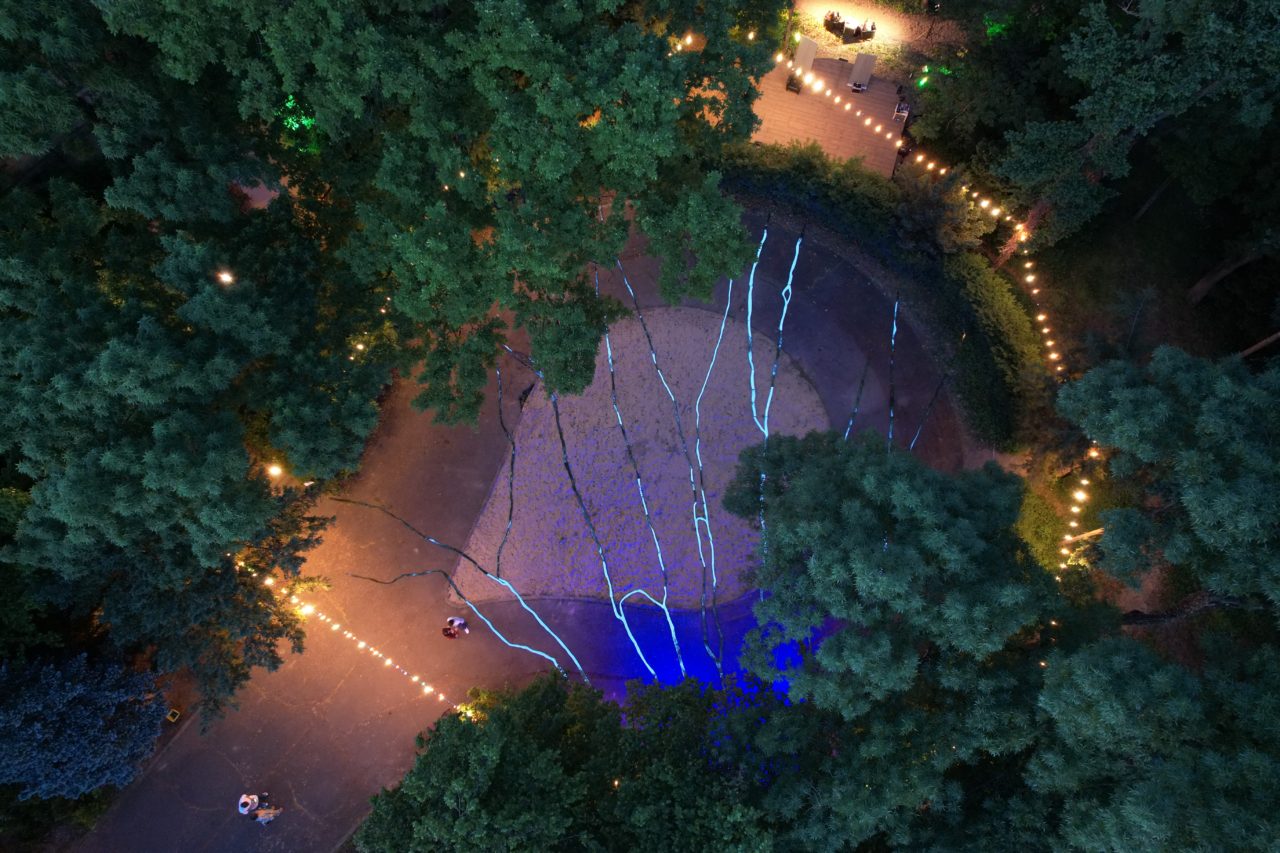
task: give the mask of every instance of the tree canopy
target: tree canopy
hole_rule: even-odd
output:
[[[474,691],[470,702],[442,718],[419,741],[419,755],[400,785],[375,797],[373,811],[354,839],[361,853],[471,848],[490,850],[756,850],[769,847],[755,811],[747,802],[750,782],[723,769],[711,748],[717,713],[714,696],[691,682],[669,689],[634,687],[625,712],[592,689],[548,674],[520,692]]]
[[[1042,219],[1036,238],[1045,245],[1073,232],[1096,214],[1115,191],[1106,182],[1127,176],[1130,168],[1129,155],[1136,142],[1160,126],[1212,100],[1214,116],[1226,120],[1227,135],[1234,135],[1236,125],[1247,127],[1271,121],[1280,93],[1272,71],[1280,62],[1280,51],[1275,38],[1276,0],[1234,0],[1230,2],[1134,3],[1127,13],[1096,1],[1083,7],[1084,25],[1073,32],[1061,50],[1068,74],[1085,87],[1068,114],[1031,121],[1008,133],[1009,149],[995,170],[1014,183]],[[1220,137],[1225,131],[1219,123],[1212,132]]]
[[[1144,367],[1127,362],[1108,362],[1061,390],[1058,407],[1093,440],[1117,451],[1110,464],[1114,473],[1141,482],[1148,496],[1142,505],[1103,513],[1107,531],[1101,543],[1105,566],[1116,575],[1131,579],[1163,560],[1190,570],[1204,587],[1219,595],[1264,598],[1273,609],[1280,604],[1280,466],[1274,449],[1280,445],[1280,365],[1273,363],[1256,374],[1235,358],[1216,362],[1161,347]]]
[[[717,175],[703,168],[722,144],[747,139],[754,124],[752,79],[769,67],[769,46],[745,35],[776,22],[777,2],[698,4],[674,0],[548,4],[498,0],[482,3],[301,5],[284,13],[272,2],[247,2],[218,17],[182,2],[113,4],[104,9],[108,26],[154,46],[158,66],[185,84],[217,87],[243,121],[277,133],[304,121],[308,153],[273,164],[268,182],[321,193],[360,222],[333,247],[360,281],[394,286],[394,314],[425,361],[423,402],[450,418],[474,415],[489,366],[511,318],[530,331],[534,355],[553,391],[578,391],[590,381],[599,337],[621,306],[598,297],[584,275],[588,261],[609,263],[621,253],[632,219],[650,239],[650,251],[663,258],[662,287],[668,297],[707,293],[718,276],[739,270],[749,253],[737,207],[720,195]],[[161,171],[169,167],[164,153],[147,152]],[[139,180],[147,165],[135,156],[132,169]],[[697,34],[698,48],[685,50],[684,38]]]
[[[822,763],[825,783],[811,795],[799,836],[819,846],[866,840],[905,824],[924,801],[944,812],[957,795],[945,778],[956,766],[1026,750],[1034,735],[1034,703],[1041,672],[1038,630],[1059,603],[1051,581],[1029,557],[1013,530],[1022,493],[1017,479],[993,467],[949,476],[930,470],[908,453],[888,449],[878,436],[847,443],[832,433],[776,438],[743,453],[736,478],[726,494],[726,508],[749,518],[756,514],[763,494],[764,524],[757,581],[767,595],[754,607],[759,627],[747,639],[745,666],[765,681],[785,680],[789,696],[835,714],[832,733],[838,745]]]
[[[83,654],[63,662],[14,668],[7,663],[0,664],[0,763],[0,784],[18,784],[21,799],[62,797],[74,799],[103,786],[121,787],[134,777],[139,762],[151,753],[165,712],[163,703],[156,701],[154,678],[148,674],[131,672],[117,665],[92,663]]]
[[[266,473],[276,463],[295,481],[325,481],[353,468],[377,416],[375,398],[396,367],[420,366],[424,402],[449,419],[473,414],[508,323],[525,326],[550,387],[573,391],[588,382],[603,325],[622,310],[586,285],[585,265],[618,256],[634,221],[666,259],[662,285],[669,297],[702,292],[749,256],[737,210],[702,167],[725,141],[746,139],[754,123],[752,78],[768,66],[768,46],[746,34],[776,23],[776,2],[703,6],[686,2],[537,4],[507,0],[482,4],[244,4],[219,15],[179,2],[44,7],[2,2],[0,156],[7,156],[0,234],[0,349],[13,369],[1,377],[4,483],[22,506],[3,557],[16,575],[41,574],[39,602],[72,621],[91,618],[122,651],[147,651],[160,669],[194,668],[209,708],[217,708],[257,665],[276,665],[278,640],[301,647],[301,620],[262,580],[274,572],[296,588],[302,555],[324,526],[307,511],[317,491],[280,487]],[[5,614],[20,626],[32,608]]]

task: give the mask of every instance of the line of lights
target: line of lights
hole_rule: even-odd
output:
[[[447,701],[445,694],[437,691],[418,674],[395,662],[392,658],[376,647],[349,630],[343,628],[342,624],[310,603],[303,601],[297,596],[290,596],[290,603],[296,605],[296,610],[303,618],[312,616],[329,627],[330,632],[351,642],[359,652],[369,654],[372,659],[381,661],[383,668],[393,673],[400,675],[409,680],[424,698],[428,698],[434,694],[441,703]]]
[[[421,697],[428,698],[434,695],[441,702],[447,701],[445,694],[436,690],[420,675],[395,662],[390,656],[349,629],[344,629],[341,622],[318,608],[314,603],[305,600],[290,591],[287,587],[281,590],[275,590],[276,580],[274,576],[268,575],[261,580],[263,585],[273,590],[279,600],[288,595],[288,602],[299,616],[305,619],[313,617],[328,626],[331,633],[349,641],[361,653],[367,652],[372,659],[381,661],[383,668],[390,672],[403,676],[413,684]],[[236,566],[252,575],[258,575],[257,571],[245,567],[240,561]]]
[[[810,69],[800,78],[805,87],[832,100],[833,105],[842,105],[844,110],[848,112],[853,112],[854,117],[863,117],[863,110],[858,108],[855,112],[853,101],[840,94],[834,94],[833,88],[819,75]],[[895,148],[901,148],[905,143],[901,138],[901,134],[891,130],[884,130],[884,123],[877,123],[874,128],[870,128],[874,119],[870,116],[866,116],[862,124],[877,136],[883,134],[886,140],[892,143]],[[778,52],[775,56],[775,63],[780,64],[785,60],[788,68],[795,69],[793,61],[785,59],[784,54]],[[794,70],[797,75],[799,70]]]

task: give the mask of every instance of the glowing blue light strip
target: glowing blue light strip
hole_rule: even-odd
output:
[[[718,610],[715,606],[714,590],[719,581],[715,578],[714,559],[714,540],[709,521],[709,509],[704,488],[698,484],[703,472],[700,459],[700,446],[696,446],[697,454],[690,454],[678,403],[666,380],[660,365],[654,344],[637,297],[620,262],[616,261],[619,271],[648,344],[651,361],[672,405],[673,416],[681,449],[687,462],[691,493],[692,523],[702,575],[701,614],[705,624],[705,596],[706,576],[709,570],[713,576],[713,608],[716,612],[716,625],[719,632]],[[714,653],[709,646],[709,635],[704,630],[703,645],[719,674],[721,670],[721,656]],[[704,551],[702,538],[704,526],[708,540],[708,548]],[[700,414],[699,410],[696,434],[700,442]],[[703,387],[704,391],[710,374],[710,366]],[[707,561],[708,552],[713,562],[710,566]],[[695,474],[695,455],[698,461]],[[721,339],[724,332],[722,322]]]
[[[512,594],[523,609],[532,616],[542,629],[565,651],[584,680],[590,682],[579,661],[564,642],[526,601],[510,582],[496,577],[484,568],[472,557],[464,551],[441,541],[419,530],[404,518],[379,505],[353,499],[334,497],[335,501],[375,509],[394,519],[426,542],[456,555],[470,564],[486,577],[502,586]],[[418,573],[405,573],[388,582],[362,576],[355,576],[381,583],[393,583],[402,577],[435,573],[440,573],[463,600],[475,609],[450,576],[441,569]],[[550,660],[560,669],[558,662],[552,657],[535,649],[508,641],[495,629],[495,635],[507,645],[537,654]],[[485,617],[477,611],[477,615],[493,627]]]
[[[562,459],[572,490],[596,549],[608,590],[611,608],[615,617],[621,622],[641,661],[652,677],[657,678],[656,672],[647,659],[627,620],[625,612],[618,603],[611,577],[605,552],[592,518],[583,498],[572,469],[567,450],[567,444],[562,426],[557,394],[551,392],[550,397],[557,433],[562,450]]]
[[[633,472],[643,514],[654,545],[662,580],[662,601],[658,602],[646,594],[661,610],[666,619],[682,678],[687,675],[673,621],[667,605],[669,594],[669,578],[659,538],[649,510],[641,473],[627,432],[620,408],[617,391],[616,374],[610,336],[607,327],[604,334],[610,382],[611,400],[616,419]],[[595,287],[599,295],[599,273],[595,271]],[[656,354],[652,354],[652,345],[651,352],[656,367]]]
[[[407,577],[427,576],[437,574],[443,577],[450,586],[478,618],[486,624],[498,639],[510,648],[525,651],[547,660],[562,674],[567,674],[555,657],[536,648],[509,640],[501,632],[458,587],[446,571],[438,569],[403,573],[388,581],[368,576],[349,573],[351,577],[367,580],[381,584],[389,585]],[[590,683],[585,673],[574,658],[575,664],[586,683]]]
[[[734,279],[729,279],[724,310],[715,346],[701,387],[695,401],[695,455],[697,463],[699,493],[705,513],[700,517],[695,513],[695,528],[699,557],[703,565],[700,607],[703,646],[714,663],[719,677],[723,683],[722,663],[724,642],[724,636],[718,611],[718,578],[716,567],[715,545],[706,500],[704,464],[701,456],[700,405],[718,357],[718,352],[724,337],[732,301]],[[703,555],[700,525],[705,526],[709,549],[709,562],[711,585],[711,606],[714,623],[718,638],[717,651],[713,652],[710,646],[710,637],[707,620],[707,570],[708,564]]]
[[[869,368],[869,358],[864,365],[853,407],[843,437],[846,442],[854,425],[860,408],[860,404]]]
[[[887,440],[886,448],[891,448],[893,439],[895,406],[894,365],[895,361],[896,339],[898,324],[899,299],[895,298],[891,333],[889,363],[888,368],[889,400]]]
[[[792,284],[803,238],[803,231],[797,239],[792,263],[789,270],[786,284],[782,291],[783,305],[778,325],[775,355],[771,369],[769,390],[764,410],[762,432],[768,437],[768,418],[775,391],[777,373],[783,349],[783,330],[792,294]]]
[[[768,230],[767,224],[764,229],[748,279],[746,327],[747,343],[747,354],[749,369],[750,399],[752,419],[757,427],[767,438],[767,430],[761,422],[757,414],[757,393],[756,389],[753,350],[753,336],[752,327],[753,305],[754,279],[764,245],[767,238]]]
[[[558,437],[562,450],[562,462],[567,474],[571,487],[597,550],[608,589],[611,609],[615,618],[621,622],[638,656],[652,677],[657,678],[656,673],[645,656],[617,600],[603,547],[600,541],[592,519],[583,499],[571,466],[567,450],[567,444],[562,426],[558,402],[558,396],[554,393],[549,393]],[[543,375],[529,356],[518,352],[503,342],[503,349],[534,373],[540,379],[544,379]]]
[[[923,429],[944,385],[949,377],[949,373],[945,373],[939,381],[922,416],[921,421],[908,447],[908,451],[913,451],[916,444],[922,433]]]

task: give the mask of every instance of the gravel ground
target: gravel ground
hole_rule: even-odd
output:
[[[528,398],[515,433],[517,451],[512,528],[502,555],[501,574],[525,595],[608,599],[609,592],[596,550],[566,476],[550,400],[537,388]],[[646,499],[667,568],[668,604],[680,608],[698,607],[704,574],[693,529],[689,467],[676,429],[671,404],[656,375],[639,321],[627,318],[611,329],[619,405],[643,480]],[[593,383],[582,396],[559,400],[572,469],[603,545],[616,597],[639,588],[661,600],[664,582],[611,401],[607,361],[602,344]],[[729,319],[715,368],[700,405],[703,468],[714,539],[719,601],[730,601],[749,590],[756,536],[746,523],[724,511],[720,503],[740,451],[762,439],[751,417],[745,325]],[[690,456],[694,454],[694,405],[719,331],[720,315],[692,308],[657,308],[645,314],[663,372],[678,402]],[[770,432],[800,434],[827,426],[819,395],[784,352],[770,415]],[[505,463],[465,550],[490,571],[497,569],[497,551],[507,524],[508,490]],[[509,593],[464,565],[455,577],[466,595],[476,600],[509,599]],[[774,348],[766,335],[756,333],[753,344],[760,409],[767,395]],[[508,386],[526,387],[529,379],[512,377]],[[640,604],[644,596],[636,595],[627,604]]]

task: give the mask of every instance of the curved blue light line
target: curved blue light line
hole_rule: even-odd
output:
[[[768,231],[767,226],[763,230],[762,236],[748,279],[747,312],[746,320],[747,350],[749,369],[750,399],[752,418],[756,426],[767,438],[767,429],[762,425],[757,413],[757,397],[754,366],[752,324],[754,280],[764,244],[767,238]]]
[[[641,473],[628,435],[620,408],[617,392],[615,364],[612,351],[610,335],[606,326],[604,337],[606,345],[607,362],[610,378],[611,401],[615,416],[633,472],[643,514],[654,545],[662,579],[662,602],[658,605],[662,611],[668,626],[682,678],[687,674],[673,620],[667,605],[669,589],[669,577],[658,534],[649,510]],[[598,269],[595,274],[595,284],[597,295],[599,292]],[[656,367],[656,356],[651,352]]]

